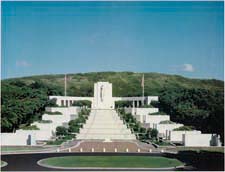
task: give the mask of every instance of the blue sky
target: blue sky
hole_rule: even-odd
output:
[[[177,74],[193,78],[214,78],[223,80],[224,76],[224,16],[223,2],[2,2],[2,66],[1,70],[2,78],[6,78],[45,74],[74,73],[104,71],[123,71],[146,72],[155,72],[171,74]]]

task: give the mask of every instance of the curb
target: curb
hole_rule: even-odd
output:
[[[119,168],[115,167],[116,168],[112,167],[64,167],[48,165],[41,163],[46,159],[47,159],[49,158],[45,158],[43,159],[42,159],[38,161],[37,160],[37,165],[48,168],[57,169],[74,170],[98,170],[96,171],[101,170],[123,170],[121,171],[127,170],[125,171],[130,170],[142,170],[159,171],[163,171],[167,170],[167,171],[169,170],[170,171],[182,168],[185,168],[185,165],[181,166],[170,167],[158,168],[144,168],[138,167],[134,168],[124,167]]]
[[[4,164],[0,167],[2,168],[8,165],[8,163],[4,161],[3,160]]]

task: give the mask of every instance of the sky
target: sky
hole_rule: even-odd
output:
[[[176,74],[192,78],[203,78],[224,80],[224,6],[222,2],[2,2],[1,26],[2,24],[1,45],[2,54],[1,61],[1,79],[34,75],[51,74],[77,73],[107,71],[159,72],[157,73]]]

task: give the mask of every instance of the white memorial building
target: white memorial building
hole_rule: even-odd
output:
[[[158,96],[127,97],[112,97],[112,84],[108,82],[98,82],[94,84],[94,97],[83,97],[61,96],[50,96],[49,99],[56,99],[56,104],[62,107],[47,107],[46,111],[53,113],[53,114],[43,114],[42,119],[51,121],[51,123],[45,123],[35,122],[30,125],[36,125],[40,130],[18,130],[14,133],[1,133],[1,145],[36,145],[38,142],[50,140],[54,138],[57,126],[67,126],[68,122],[76,118],[82,107],[75,107],[71,105],[75,102],[82,100],[87,100],[91,101],[91,111],[89,116],[85,123],[76,136],[76,139],[81,140],[104,140],[106,141],[123,140],[127,141],[132,140],[136,140],[136,136],[131,131],[119,116],[115,109],[115,101],[131,101],[133,107],[125,108],[125,112],[130,113],[146,128],[155,128],[159,131],[159,135],[164,139],[170,140],[172,142],[179,142],[186,146],[220,146],[219,138],[215,135],[211,134],[203,134],[199,131],[173,131],[177,128],[183,126],[183,124],[173,123],[163,123],[163,121],[170,121],[170,115],[153,115],[152,113],[160,112],[158,108],[142,108],[141,105],[149,105],[153,101],[158,101]],[[62,115],[54,114],[54,112],[61,112]]]
[[[115,110],[115,101],[132,101],[134,106],[140,107],[143,103],[150,104],[152,100],[158,101],[158,96],[134,97],[112,97],[112,84],[108,82],[99,82],[94,84],[94,97],[84,97],[54,96],[50,96],[50,99],[56,99],[57,105],[62,106],[70,106],[76,101],[83,100],[87,100],[91,101],[91,112],[89,118],[81,129],[79,133],[76,138],[82,140],[136,140],[136,135],[132,134],[130,129],[124,124],[122,118],[121,120],[119,116]]]
[[[133,106],[138,107],[142,105],[144,100],[145,105],[146,104],[150,104],[152,100],[153,101],[158,101],[158,96],[154,96],[136,97],[113,97],[112,94],[112,84],[108,82],[98,82],[94,84],[94,97],[81,97],[61,96],[52,96],[48,97],[51,99],[55,98],[57,100],[56,103],[57,105],[62,106],[72,106],[72,104],[76,101],[84,100],[88,100],[92,102],[92,109],[114,109],[115,107],[115,101],[129,101],[133,102]]]

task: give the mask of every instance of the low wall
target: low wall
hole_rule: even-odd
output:
[[[145,121],[146,119],[146,123],[150,123],[152,124],[155,123],[153,124],[158,124],[162,121],[170,120],[170,116],[168,115],[147,115]]]
[[[50,139],[52,139],[50,138],[54,135],[54,131],[50,129],[42,130],[25,130],[19,129],[21,130],[17,130],[16,133],[25,133],[29,134],[30,133],[34,133],[36,138],[36,140],[46,141]]]
[[[201,132],[202,131],[194,130],[192,131],[169,131],[169,140],[173,142],[181,142],[182,144],[183,140],[183,134],[200,134]]]
[[[135,118],[140,122],[147,128],[151,128],[155,127],[152,125],[156,124],[159,124],[161,121],[170,120],[170,116],[168,115],[134,115]],[[144,125],[145,124],[147,125]]]
[[[174,124],[153,124],[153,128],[156,128],[161,136],[167,138],[169,137],[169,131],[170,131],[176,128],[183,126],[183,124],[176,123]]]
[[[133,113],[133,108],[131,107],[126,107],[124,108],[125,112],[125,113],[129,113],[133,114],[132,111]]]
[[[139,115],[144,116],[149,114],[150,113],[154,113],[159,111],[159,109],[157,108],[137,108],[127,107],[129,108],[125,108],[125,113],[131,113],[133,115]]]
[[[53,124],[54,123],[58,123],[69,122],[71,119],[72,121],[72,119],[71,115],[51,115],[45,114],[42,116],[42,120],[51,120]],[[79,115],[74,115],[76,117]]]
[[[56,99],[56,104],[60,106],[62,106],[62,100],[64,104],[65,105],[70,106],[72,106],[70,105],[76,101],[84,100],[88,100],[92,102],[93,102],[93,97],[79,97],[63,96],[49,96],[49,99]]]
[[[6,146],[19,146],[32,145],[36,145],[36,136],[35,132],[17,132],[15,133],[1,133],[1,145]]]
[[[157,108],[134,108],[134,115],[148,115],[150,113],[154,113],[159,111],[159,109]]]
[[[61,113],[66,115],[77,114],[80,112],[81,108],[79,107],[46,107],[46,109],[45,110],[49,112],[61,112]]]
[[[207,146],[211,146],[211,142],[213,142],[212,137],[214,135],[210,134],[183,134],[183,140],[184,146],[196,147]]]

